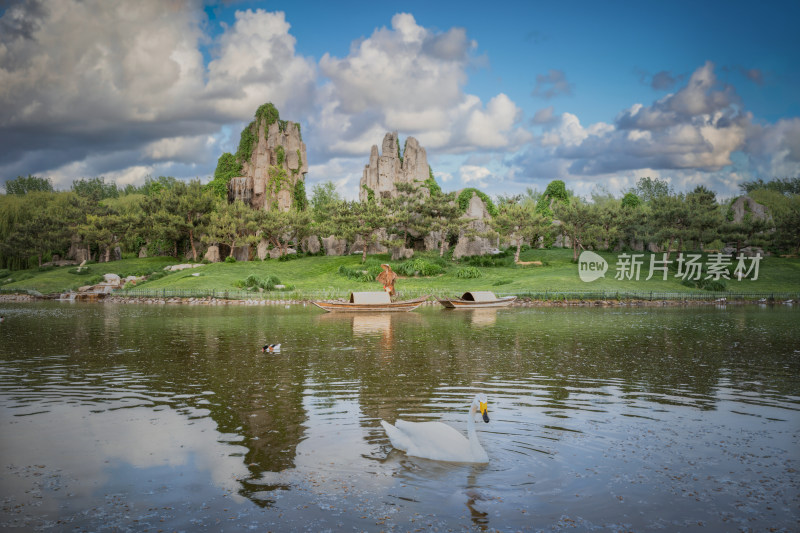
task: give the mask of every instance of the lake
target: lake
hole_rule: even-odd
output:
[[[519,308],[452,312],[429,306],[410,313],[362,315],[327,314],[312,306],[203,306],[0,302],[0,440],[0,528],[21,530],[162,531],[482,530],[727,531],[750,530],[798,531],[800,521],[800,308],[788,305],[648,308]],[[379,421],[443,421],[466,433],[468,408],[477,391],[488,395],[490,422],[477,421],[478,436],[489,456],[488,465],[439,462],[408,456],[392,447]],[[264,343],[282,343],[280,353],[261,353]]]

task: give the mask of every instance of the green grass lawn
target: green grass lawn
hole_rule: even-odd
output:
[[[466,279],[456,276],[459,270],[469,266],[468,261],[441,260],[435,252],[418,253],[414,257],[443,265],[443,273],[428,277],[402,277],[395,285],[401,297],[425,293],[443,296],[457,296],[468,290],[490,290],[499,294],[521,294],[564,291],[571,292],[674,292],[698,294],[708,291],[684,286],[672,269],[664,281],[660,272],[656,272],[652,279],[646,280],[649,269],[650,254],[645,254],[639,279],[615,279],[618,254],[614,252],[598,252],[610,265],[605,276],[589,283],[580,281],[577,264],[573,262],[571,249],[530,249],[523,252],[520,261],[541,261],[543,266],[514,266],[511,256],[497,261],[502,266],[476,266],[481,277]],[[181,289],[189,291],[237,291],[236,283],[252,275],[264,280],[271,275],[292,288],[291,297],[315,296],[324,291],[343,293],[382,290],[378,282],[353,280],[338,272],[341,266],[362,270],[361,255],[339,257],[315,256],[283,261],[273,259],[262,261],[208,264],[198,268],[177,272],[136,285],[138,289]],[[177,263],[173,257],[135,258],[115,262],[89,265],[89,274],[76,274],[73,267],[61,267],[43,271],[36,269],[14,272],[1,281],[3,291],[28,289],[47,294],[65,292],[96,281],[103,273],[114,273],[123,277],[163,271],[164,266]],[[734,293],[800,293],[800,259],[769,257],[760,261],[758,280],[726,281],[726,291]],[[368,263],[390,262],[397,271],[401,262],[390,261],[386,254],[369,257]],[[269,297],[280,297],[280,292],[269,292]]]

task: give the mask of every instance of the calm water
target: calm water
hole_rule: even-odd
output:
[[[475,312],[428,309],[396,315],[331,315],[309,307],[217,307],[0,303],[0,423],[0,529],[155,531],[432,530],[613,530],[715,531],[800,530],[800,310],[790,306],[646,309],[525,308]],[[488,394],[491,422],[477,427],[491,463],[484,466],[443,463],[410,457],[391,448],[379,420],[442,420],[465,432],[467,407],[476,391]],[[261,354],[264,342],[282,342],[281,354]]]

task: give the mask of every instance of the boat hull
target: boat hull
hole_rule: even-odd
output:
[[[491,308],[504,307],[508,306],[516,300],[517,296],[507,296],[488,301],[472,301],[454,298],[455,299],[449,299],[447,298],[441,299],[436,298],[441,305],[448,309],[474,309]]]
[[[311,301],[314,305],[328,312],[403,312],[410,311],[417,308],[428,299],[428,296],[424,296],[417,299],[387,303],[355,303],[340,301]]]

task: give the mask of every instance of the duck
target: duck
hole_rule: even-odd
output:
[[[281,346],[280,342],[279,344],[267,344],[262,347],[262,352],[273,352],[280,351]]]
[[[475,427],[474,418],[476,413],[480,412],[485,423],[489,422],[488,410],[487,406],[488,402],[486,395],[482,393],[477,393],[470,406],[468,416],[467,437],[452,427],[442,422],[410,422],[398,419],[393,426],[384,420],[380,421],[393,447],[411,456],[440,461],[486,464],[489,460],[488,455],[479,442]]]

